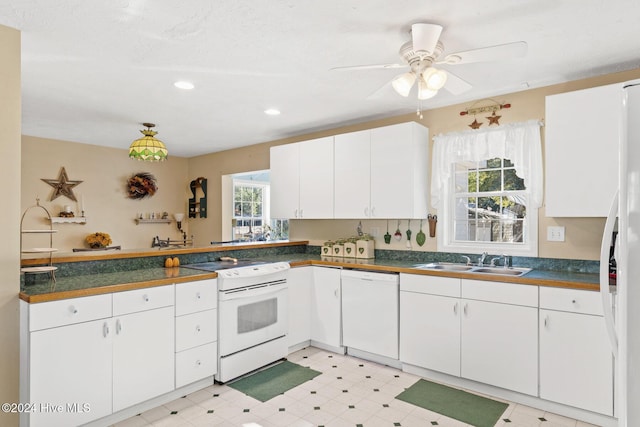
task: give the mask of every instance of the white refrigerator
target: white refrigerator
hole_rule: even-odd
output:
[[[616,414],[620,427],[640,427],[640,80],[622,85],[621,101],[619,155],[619,191],[613,201],[605,227],[600,262],[600,284],[606,320],[616,364]],[[612,308],[609,286],[609,261],[611,236],[617,221],[618,230],[615,253],[617,269],[616,302]]]

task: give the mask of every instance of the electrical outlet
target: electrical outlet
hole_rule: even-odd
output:
[[[370,231],[370,235],[373,237],[378,237],[380,233],[380,228],[378,227],[371,227]]]
[[[548,226],[547,229],[547,241],[565,242],[565,227],[563,226]]]

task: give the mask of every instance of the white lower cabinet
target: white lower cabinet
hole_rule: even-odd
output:
[[[400,280],[400,358],[402,362],[531,395],[537,395],[538,368],[537,347],[538,292],[536,286],[518,285],[503,283],[402,274]]]
[[[32,426],[67,426],[83,424],[103,417],[174,389],[174,286],[170,285],[132,291],[34,304],[21,303],[22,328],[21,333],[21,357],[28,360],[27,369],[21,373],[21,401],[38,404],[38,413],[23,414],[20,424]]]
[[[176,284],[175,327],[175,387],[178,388],[208,377],[212,377],[217,371],[217,282],[217,278],[195,282]]]
[[[460,376],[460,279],[442,277],[400,274],[400,343],[399,348],[400,358],[402,362],[456,376]]]
[[[324,345],[335,348],[341,347],[341,294],[340,269],[336,268],[319,267],[313,266],[313,278],[311,304],[311,340]]]
[[[173,390],[174,382],[174,306],[165,307],[121,316],[115,319],[115,333],[113,349],[113,412],[115,412]]]
[[[549,400],[611,416],[613,412],[613,358],[602,313],[599,293],[590,291],[550,288],[540,288],[540,397]]]
[[[287,339],[289,348],[293,348],[297,345],[310,342],[311,336],[311,292],[313,280],[313,267],[309,266],[293,268],[289,270],[288,280],[288,322],[289,326]]]
[[[21,402],[29,402],[37,405],[37,412],[23,414],[23,418],[29,415],[29,421],[21,421],[21,425],[28,425],[32,427],[64,427],[78,425],[112,414],[112,351],[113,337],[110,318],[41,330],[30,333],[29,344],[29,369],[28,396],[21,397]],[[89,404],[86,411],[68,410],[67,404]],[[64,409],[58,412],[55,408],[62,404]]]

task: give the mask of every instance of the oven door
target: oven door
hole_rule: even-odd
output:
[[[287,282],[267,285],[259,285],[228,291],[219,291],[219,342],[220,356],[226,356],[236,352],[285,335],[287,331]]]

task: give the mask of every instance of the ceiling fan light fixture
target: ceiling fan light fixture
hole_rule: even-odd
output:
[[[418,84],[418,99],[420,100],[424,100],[429,99],[435,96],[438,92],[437,90],[432,89],[428,88],[427,84],[422,77],[421,79],[420,77]]]
[[[143,125],[148,128],[140,131],[144,136],[132,142],[129,149],[129,158],[144,161],[162,161],[167,160],[168,155],[168,151],[164,143],[154,137],[159,132],[157,132],[150,129],[156,125],[151,123],[143,123]]]
[[[392,86],[396,92],[400,95],[404,97],[408,96],[414,84],[416,79],[416,75],[412,72],[409,72],[402,74],[393,79]]]
[[[439,70],[433,67],[429,67],[420,75],[426,84],[427,88],[432,90],[437,91],[443,87],[446,83],[447,79],[447,74],[444,70]]]

